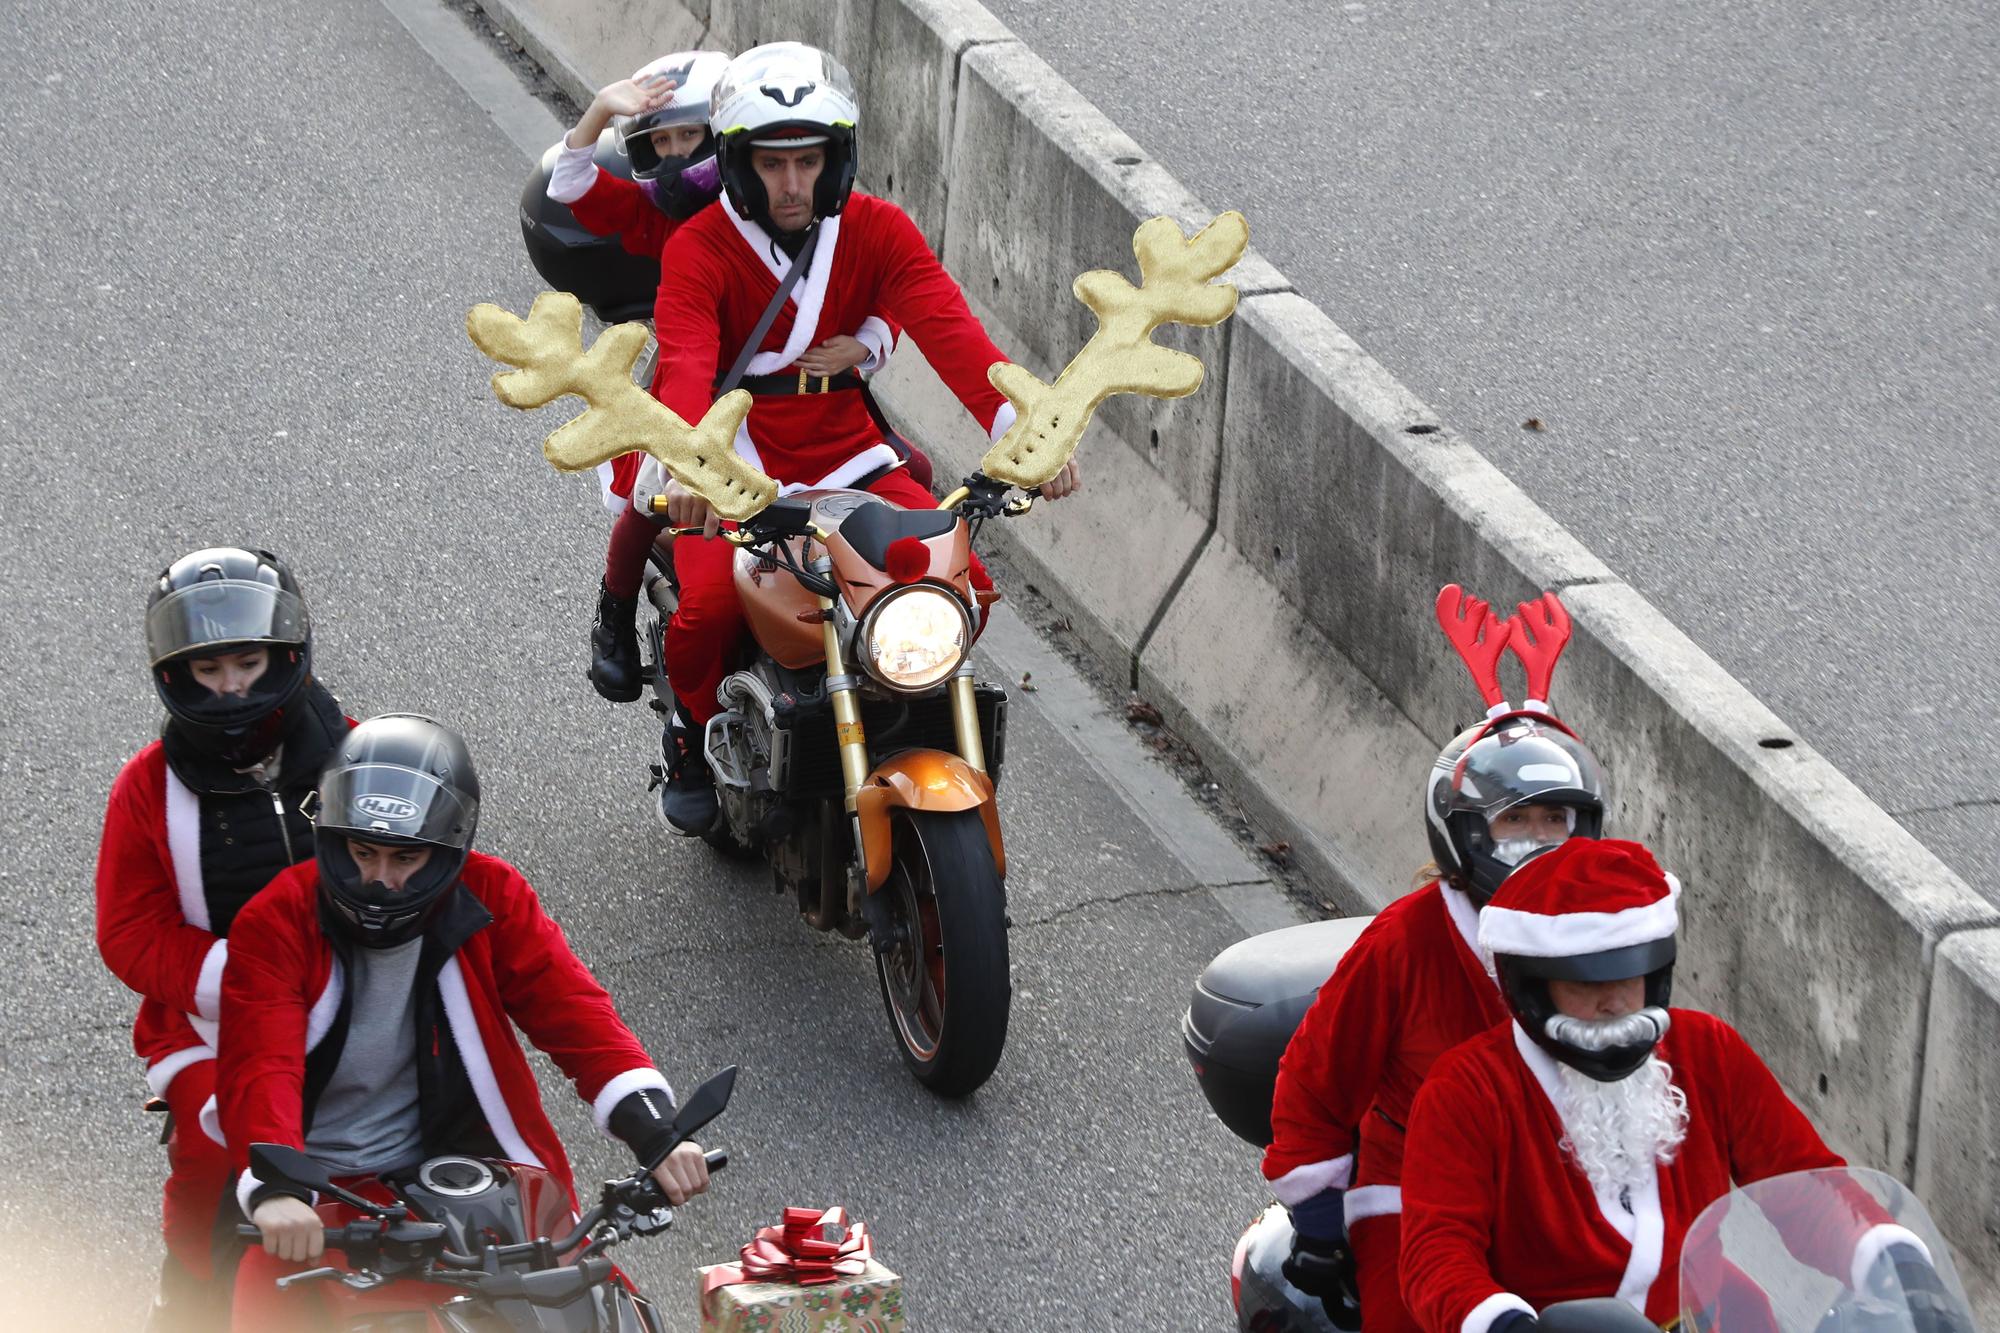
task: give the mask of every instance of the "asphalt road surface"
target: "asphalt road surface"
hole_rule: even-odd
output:
[[[553,475],[534,445],[557,420],[525,420],[497,406],[462,326],[469,305],[489,299],[523,311],[538,285],[522,257],[514,214],[526,158],[378,0],[271,6],[201,0],[31,0],[0,47],[0,109],[12,181],[0,202],[10,262],[1,326],[6,660],[0,729],[0,1256],[11,1328],[130,1329],[151,1290],[163,1159],[127,1035],[135,1001],[104,971],[93,946],[92,872],[104,798],[117,767],[158,725],[139,634],[146,579],[178,553],[218,541],[267,545],[292,559],[314,608],[319,671],[352,713],[425,710],[468,733],[486,790],[480,842],[523,867],[677,1085],[738,1062],[737,1102],[706,1138],[736,1159],[670,1235],[619,1256],[692,1329],[694,1264],[723,1260],[785,1205],[840,1203],[871,1223],[922,1327],[972,1330],[1224,1327],[1229,1246],[1264,1200],[1252,1154],[1206,1115],[1178,1049],[1177,1019],[1194,973],[1277,902],[1266,889],[1206,887],[1258,874],[1165,778],[1018,621],[997,674],[1033,668],[1042,690],[1018,695],[1002,808],[1010,834],[1015,1000],[1008,1054],[993,1082],[965,1104],[940,1105],[908,1079],[891,1047],[866,949],[815,935],[769,892],[765,876],[663,835],[641,808],[648,714],[599,702],[583,682],[583,643],[606,527],[590,481]],[[543,1087],[587,1183],[626,1168],[553,1073]]]
[[[2000,7],[1961,0],[1878,6],[1791,0],[1662,6],[1509,0],[1265,0],[1253,9],[1183,0],[1137,7],[1129,0],[984,0],[1016,33],[1212,206],[1245,209],[1263,252],[1378,359],[1977,888],[2000,886],[2000,461],[2000,195],[1992,145],[2000,140]]]

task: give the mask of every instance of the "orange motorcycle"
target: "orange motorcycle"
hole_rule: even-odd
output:
[[[717,691],[724,710],[708,722],[702,745],[715,778],[721,813],[706,840],[728,853],[761,855],[811,926],[872,941],[883,1000],[907,1064],[919,1081],[944,1096],[963,1096],[982,1084],[998,1064],[1007,1029],[1010,997],[1003,835],[995,796],[1005,748],[1006,693],[976,680],[969,652],[990,593],[976,593],[968,581],[973,525],[988,517],[1026,513],[1033,499],[1006,500],[1009,487],[976,474],[938,510],[905,510],[862,490],[807,491],[776,501],[724,537],[736,544],[734,576],[753,646]],[[665,629],[676,607],[668,534],[663,534],[646,590],[656,612],[646,635],[658,712],[669,714],[674,698],[663,666]]]
[[[972,539],[985,520],[1029,512],[1035,491],[1066,465],[1097,405],[1115,392],[1177,398],[1195,392],[1204,377],[1200,359],[1151,342],[1161,323],[1217,325],[1235,309],[1236,288],[1216,282],[1248,246],[1243,216],[1227,212],[1189,239],[1170,218],[1151,219],[1134,236],[1142,285],[1102,269],[1079,276],[1073,290],[1097,314],[1099,329],[1052,384],[1004,361],[988,377],[1014,406],[1017,417],[970,477],[935,510],[904,510],[864,491],[808,491],[780,499],[778,484],[747,463],[734,448],[752,399],[740,389],[723,396],[692,426],[633,384],[631,370],[647,339],[643,325],[615,325],[584,350],[578,301],[565,293],[543,293],[525,321],[491,304],[472,310],[467,331],[483,352],[518,369],[493,376],[494,392],[511,407],[534,408],[574,393],[591,407],[547,438],[543,454],[561,470],[583,470],[640,449],[726,521],[752,646],[718,690],[723,708],[702,737],[722,811],[709,840],[729,852],[763,855],[812,926],[872,942],[884,1002],[909,1069],[935,1093],[964,1097],[994,1073],[1005,1041],[1010,1001],[1004,842],[994,793],[1005,749],[1005,692],[976,682],[968,655],[986,606],[969,581]],[[647,594],[658,614],[648,634],[658,709],[673,707],[662,669],[664,628],[676,606],[669,552],[657,547]]]

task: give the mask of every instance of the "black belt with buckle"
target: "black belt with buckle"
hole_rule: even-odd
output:
[[[861,389],[865,382],[851,369],[832,376],[814,376],[802,370],[795,373],[784,373],[768,375],[745,375],[736,386],[758,396],[783,396],[825,393],[840,390]]]

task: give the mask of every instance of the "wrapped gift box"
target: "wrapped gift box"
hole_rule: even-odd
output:
[[[729,1265],[716,1265],[698,1270],[698,1291],[708,1291],[701,1305],[702,1330],[717,1333],[900,1333],[906,1329],[901,1278],[871,1258],[861,1273],[807,1286],[789,1282],[741,1282],[707,1290],[710,1271]]]

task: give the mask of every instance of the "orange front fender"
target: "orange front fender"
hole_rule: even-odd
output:
[[[909,750],[890,757],[874,768],[858,793],[856,807],[869,892],[877,891],[886,880],[892,859],[891,809],[946,812],[978,809],[984,824],[998,873],[1004,878],[1007,866],[992,780],[956,755],[934,750]]]

